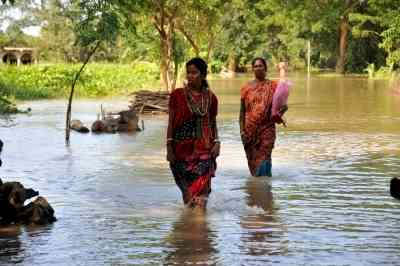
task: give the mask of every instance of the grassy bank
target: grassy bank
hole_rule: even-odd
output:
[[[13,97],[18,100],[28,100],[58,98],[66,97],[69,93],[72,81],[76,72],[80,69],[80,64],[37,64],[39,65],[24,66],[20,67],[4,65],[0,66],[0,91],[3,96]],[[143,62],[130,65],[126,64],[89,64],[86,68],[79,81],[76,88],[76,96],[81,97],[100,97],[116,95],[125,95],[139,89],[159,88],[159,67],[155,64]]]

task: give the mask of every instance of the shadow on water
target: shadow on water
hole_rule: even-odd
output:
[[[288,247],[283,235],[283,225],[279,222],[278,212],[274,205],[271,181],[268,177],[248,177],[244,189],[246,196],[246,204],[253,209],[258,209],[258,212],[242,216],[239,223],[244,231],[241,238],[241,243],[239,247],[244,254],[251,256],[257,256],[261,260],[266,260],[262,256],[275,255],[284,255],[287,251]]]
[[[164,261],[164,265],[216,265],[216,255],[217,251],[214,244],[215,234],[210,230],[207,218],[207,211],[199,210],[184,209],[179,219],[174,224],[171,232],[166,240],[167,244],[166,245],[170,250]]]

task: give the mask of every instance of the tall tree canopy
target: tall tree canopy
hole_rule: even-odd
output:
[[[206,58],[214,71],[218,71],[223,67],[242,72],[254,56],[263,56],[274,62],[287,59],[293,66],[304,67],[306,62],[306,44],[311,41],[313,66],[323,68],[331,68],[339,73],[350,72],[361,72],[371,63],[379,67],[386,66],[392,69],[398,67],[399,55],[398,49],[400,0],[306,0],[302,1],[262,0],[190,0],[186,1],[168,0],[93,0],[89,1],[67,0],[18,0],[12,1],[2,0],[3,4],[0,8],[0,22],[8,21],[8,28],[0,34],[0,46],[9,43],[24,43],[39,47],[42,60],[57,62],[76,62],[85,60],[89,48],[82,41],[89,42],[94,35],[98,36],[98,30],[95,26],[101,19],[112,34],[103,35],[103,40],[93,58],[98,61],[129,62],[140,60],[157,62],[160,67],[160,75],[164,88],[170,90],[174,88],[181,64],[191,56],[201,56]],[[21,33],[22,29],[31,26],[37,26],[41,28],[40,36],[35,40]],[[5,15],[9,9],[19,9],[22,16],[14,17]]]

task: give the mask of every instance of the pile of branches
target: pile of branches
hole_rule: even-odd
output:
[[[134,95],[134,99],[130,101],[130,105],[129,108],[139,114],[163,114],[168,113],[169,92],[162,91],[158,91],[141,90],[131,94]]]

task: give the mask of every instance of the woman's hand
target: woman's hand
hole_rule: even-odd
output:
[[[284,105],[280,108],[279,113],[282,117],[288,109],[288,106],[286,105]]]
[[[278,70],[285,69],[283,70],[287,70],[287,63],[285,62],[279,62],[278,65]]]
[[[278,63],[279,76],[281,81],[285,81],[286,77],[287,63],[285,62],[282,62]]]
[[[214,145],[211,150],[211,154],[213,158],[217,158],[220,154],[220,144],[219,142],[215,142]]]
[[[167,145],[167,158],[166,158],[170,163],[174,163],[176,160],[176,158],[172,148],[172,145],[168,144]]]

